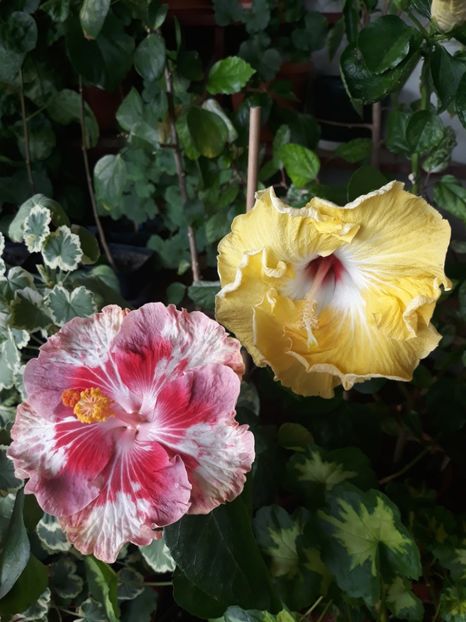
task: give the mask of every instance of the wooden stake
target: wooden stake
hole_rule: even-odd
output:
[[[246,211],[251,210],[254,204],[255,194],[257,189],[258,169],[258,162],[260,139],[261,108],[258,106],[250,108],[249,125],[249,137],[248,160],[247,194]]]

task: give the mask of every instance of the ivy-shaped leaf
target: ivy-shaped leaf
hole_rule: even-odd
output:
[[[155,540],[149,545],[140,547],[140,551],[142,556],[148,565],[157,573],[173,572],[176,568],[176,564],[165,542],[164,538],[159,540]]]
[[[85,622],[108,622],[108,618],[106,614],[105,609],[102,604],[98,602],[92,598],[89,598],[82,602],[78,609],[79,619]]]
[[[51,591],[47,587],[34,604],[30,605],[26,610],[14,616],[14,622],[48,622],[48,613],[51,601]]]
[[[67,539],[65,534],[61,528],[58,521],[54,516],[44,513],[44,514],[36,526],[36,533],[44,549],[49,553],[66,552],[71,549],[71,545]]]
[[[29,252],[40,252],[44,242],[50,231],[49,225],[51,221],[51,214],[48,209],[39,205],[35,205],[31,210],[24,221],[23,228],[23,238]]]
[[[2,233],[0,233],[0,277],[4,275],[6,268],[5,263],[2,257],[4,252],[5,246],[5,241],[4,237]]]
[[[69,220],[67,214],[57,202],[41,194],[35,194],[21,205],[14,218],[9,225],[8,234],[9,238],[15,242],[19,242],[23,241],[23,229],[24,223],[31,211],[36,207],[41,207],[50,211],[52,223],[56,226],[69,225]]]
[[[144,577],[137,571],[130,567],[126,567],[117,572],[117,597],[119,601],[132,600],[141,594],[144,588]]]
[[[319,512],[321,527],[328,537],[323,550],[323,558],[334,574],[340,588],[353,597],[363,597],[373,604],[378,600],[384,573],[388,571],[394,576],[416,579],[421,571],[419,551],[412,537],[401,522],[399,512],[395,505],[383,494],[374,490],[364,493],[348,484],[335,488],[328,496],[329,512]]]
[[[93,294],[83,286],[79,286],[70,292],[60,285],[56,285],[47,296],[46,303],[52,318],[58,326],[62,326],[71,319],[75,317],[85,317],[91,315],[97,311],[97,306]]]
[[[22,486],[23,482],[15,477],[13,462],[7,458],[6,452],[8,447],[0,444],[0,494],[3,496],[8,493],[14,492]]]
[[[458,586],[447,587],[442,593],[440,601],[440,619],[444,622],[464,622],[466,615],[466,587],[462,585],[456,585]]]
[[[10,307],[11,317],[11,325],[18,329],[23,329],[32,332],[48,327],[51,323],[51,319],[43,310],[43,300],[41,295],[35,290],[27,286],[26,288],[19,290],[15,293],[15,297]]]
[[[386,603],[391,612],[399,619],[416,622],[421,622],[424,618],[424,609],[422,603],[418,597],[414,595],[410,588],[409,583],[398,576],[388,587],[386,595]]]
[[[347,448],[327,452],[315,445],[310,445],[302,452],[295,454],[290,460],[288,467],[292,480],[298,489],[304,493],[306,497],[314,498],[319,497],[323,500],[324,493],[330,491],[336,486],[347,481],[362,488],[368,488],[376,484],[376,479],[367,457],[358,448]]]
[[[283,601],[293,609],[301,609],[310,605],[321,595],[326,593],[330,580],[329,573],[322,561],[318,547],[317,527],[307,511],[302,509],[297,510],[293,515],[289,515],[284,509],[278,506],[262,507],[257,513],[254,523],[255,532],[259,545],[271,561],[271,574],[277,582],[279,591]]]
[[[0,345],[0,389],[7,389],[13,387],[15,383],[15,373],[19,368],[21,361],[21,357],[16,345],[14,337],[11,331],[8,328],[6,338]]]
[[[77,566],[74,560],[65,557],[61,557],[57,562],[51,564],[51,585],[54,592],[61,598],[66,600],[75,598],[80,594],[83,589],[84,585],[83,579],[77,574]]]
[[[78,235],[72,233],[68,226],[61,226],[54,232],[49,235],[43,244],[42,253],[44,259],[44,263],[49,267],[53,269],[60,269],[66,271],[72,271],[76,269],[83,255]]]

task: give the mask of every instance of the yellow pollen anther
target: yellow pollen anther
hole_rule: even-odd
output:
[[[99,388],[92,387],[81,391],[73,389],[68,389],[63,392],[62,397],[63,404],[73,408],[73,412],[79,421],[83,423],[94,423],[104,421],[114,414],[112,410],[112,400],[103,394]]]

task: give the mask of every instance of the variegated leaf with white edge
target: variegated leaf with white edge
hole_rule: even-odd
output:
[[[93,294],[83,286],[79,286],[70,292],[61,285],[55,285],[46,298],[46,304],[50,312],[52,318],[57,325],[62,326],[71,319],[75,317],[83,317],[91,315],[97,311],[97,306]]]
[[[11,617],[9,622],[48,622],[49,618],[48,614],[51,603],[51,591],[47,587],[34,604],[29,607],[24,611]]]
[[[84,586],[84,581],[77,573],[77,566],[74,560],[66,557],[62,557],[56,562],[51,565],[51,586],[54,592],[63,599],[74,599],[80,594]]]
[[[16,345],[13,335],[9,329],[6,338],[0,344],[0,389],[8,389],[13,387],[15,383],[15,373],[20,366],[21,362],[21,357]]]
[[[129,566],[118,571],[117,576],[117,597],[119,601],[132,600],[142,593],[144,586],[144,576]]]
[[[83,622],[108,622],[108,618],[106,614],[105,609],[103,605],[92,598],[89,598],[84,601],[80,605],[77,612],[79,619]]]
[[[8,459],[6,454],[8,447],[0,444],[0,495],[4,496],[5,494],[13,492],[19,489],[23,485],[23,481],[15,477],[14,472],[14,466],[12,461]]]
[[[30,211],[23,224],[23,238],[29,252],[40,252],[44,242],[50,232],[51,213],[48,209],[39,205],[35,205]]]
[[[4,275],[6,270],[6,266],[4,261],[3,259],[3,255],[5,247],[5,240],[3,235],[0,231],[0,277]]]
[[[55,517],[45,513],[37,524],[36,527],[36,533],[43,547],[46,551],[51,553],[62,552],[66,552],[71,549],[71,545],[67,539],[65,534],[61,528],[58,521]]]
[[[51,602],[51,591],[47,587],[34,604],[29,607],[24,611],[11,617],[9,622],[48,622],[49,618],[48,614]]]
[[[80,243],[79,236],[71,232],[68,226],[64,225],[48,235],[42,247],[42,253],[45,265],[53,269],[60,269],[64,271],[72,271],[77,268],[82,258],[83,254]]]
[[[174,571],[176,567],[176,564],[163,538],[155,540],[150,544],[146,546],[140,547],[140,551],[145,561],[155,572],[160,574]]]

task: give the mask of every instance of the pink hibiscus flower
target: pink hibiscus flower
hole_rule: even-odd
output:
[[[235,422],[235,408],[244,367],[238,341],[229,337],[221,326],[200,312],[189,313],[160,303],[152,303],[130,312],[111,305],[92,317],[73,319],[43,345],[38,358],[27,363],[25,374],[26,401],[18,407],[9,454],[14,463],[17,476],[29,479],[24,491],[34,494],[45,511],[58,517],[71,542],[84,554],[93,554],[101,560],[113,562],[122,546],[128,542],[144,546],[160,535],[154,529],[175,522],[186,513],[203,514],[240,494],[254,458],[254,439],[248,427]]]

